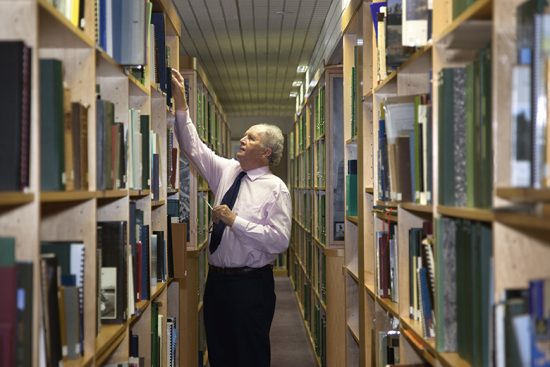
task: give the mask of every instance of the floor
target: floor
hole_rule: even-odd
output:
[[[298,306],[297,300],[288,277],[275,277],[275,289],[277,298],[275,314],[271,329],[270,337],[271,341],[271,367],[312,367],[316,366],[314,359],[313,354]]]

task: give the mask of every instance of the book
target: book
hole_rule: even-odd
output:
[[[15,258],[15,238],[9,237],[0,237],[0,274],[2,281],[0,284],[0,289],[3,299],[0,303],[0,352],[0,361],[2,366],[11,366],[15,365],[16,353],[17,312],[17,301],[16,297],[17,281],[16,277],[17,273]]]
[[[43,321],[46,361],[47,366],[57,366],[62,359],[61,328],[59,307],[57,259],[55,255],[50,253],[40,255],[40,282],[42,303],[44,308],[42,313]]]
[[[3,56],[0,62],[0,78],[3,82],[3,87],[0,93],[0,103],[3,113],[3,133],[0,137],[0,148],[3,159],[0,163],[0,169],[3,173],[0,178],[0,191],[19,191],[29,186],[30,143],[30,112],[31,100],[30,96],[31,82],[31,49],[21,41],[1,41],[0,46],[0,52]]]
[[[16,299],[17,329],[15,365],[20,366],[32,366],[33,354],[32,346],[34,333],[33,328],[33,264],[32,262],[16,262],[16,269],[17,288]]]
[[[61,191],[65,189],[64,141],[63,84],[62,61],[53,59],[40,59],[40,66],[40,167],[48,167],[48,169],[41,169],[41,191]]]
[[[101,301],[100,305],[101,311],[101,319],[102,323],[120,323],[127,319],[128,313],[127,270],[128,272],[126,255],[127,253],[127,222],[123,221],[106,221],[97,223],[101,228],[102,255],[101,264],[101,288],[100,293]]]

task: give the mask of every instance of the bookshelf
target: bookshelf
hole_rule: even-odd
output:
[[[16,363],[35,366],[41,364],[39,333],[45,330],[43,314],[48,314],[49,304],[42,300],[42,263],[40,251],[43,243],[68,241],[82,245],[85,250],[83,260],[82,313],[76,312],[76,324],[80,324],[82,336],[78,339],[82,352],[75,357],[63,356],[63,364],[67,366],[87,366],[127,362],[131,357],[132,334],[139,337],[139,354],[147,365],[160,365],[152,359],[158,355],[162,365],[168,364],[168,318],[175,317],[185,329],[184,317],[179,307],[183,293],[180,289],[183,279],[169,277],[167,266],[170,255],[164,245],[158,253],[164,275],[150,287],[148,298],[138,300],[133,307],[135,294],[122,295],[128,302],[125,320],[112,324],[98,323],[99,293],[101,280],[98,223],[106,221],[122,221],[126,223],[122,247],[126,257],[137,244],[130,242],[133,205],[142,212],[142,224],[150,228],[146,238],[149,243],[154,239],[153,232],[168,233],[168,207],[178,192],[179,178],[173,186],[171,179],[175,174],[170,156],[168,122],[174,113],[167,103],[166,88],[158,86],[158,81],[150,67],[155,51],[144,53],[147,65],[142,76],[123,66],[100,45],[98,37],[103,32],[95,16],[95,1],[85,0],[82,18],[71,19],[47,0],[30,0],[14,2],[0,2],[0,41],[21,40],[31,49],[30,68],[30,104],[28,184],[19,191],[3,191],[0,195],[0,237],[15,239],[15,260],[32,264],[32,282],[24,289],[32,303],[24,305],[26,324],[17,326],[30,334],[16,336],[25,338],[22,352],[29,361]],[[63,106],[66,122],[68,117],[84,119],[86,124],[79,141],[70,145],[74,156],[69,156],[67,140],[51,144],[55,150],[65,150],[62,188],[43,188],[41,173],[57,170],[52,159],[41,162],[42,150],[48,148],[41,125],[50,111],[42,105],[48,81],[42,69],[42,59],[55,59],[61,62],[61,78],[65,102],[77,102],[83,107],[81,115]],[[100,109],[99,98],[114,103],[114,120],[120,124],[121,131],[127,132],[132,122],[131,109],[149,117],[148,131],[154,136],[146,145],[156,147],[139,163],[143,165],[144,182],[130,182],[132,151],[128,150],[126,134],[122,135],[122,146],[117,143],[110,153],[123,152],[127,159],[123,168],[118,165],[108,172],[113,182],[105,187],[100,186],[100,152],[106,150],[97,139],[99,123],[96,114]],[[170,50],[167,66],[179,68],[179,37],[181,25],[172,3],[165,0],[133,2],[162,15],[165,22],[165,43]],[[61,328],[70,327],[65,320],[69,311],[65,308],[66,313],[61,312]],[[158,154],[159,164],[145,164],[145,160],[153,159],[152,154]],[[148,30],[144,35],[142,47],[151,45]],[[128,282],[134,282],[132,271],[128,264],[129,271],[124,276]],[[77,167],[83,170],[80,184],[76,185]],[[160,335],[160,343],[151,343],[151,335]],[[69,286],[65,285],[60,289],[67,298]],[[156,265],[147,254],[149,270]],[[138,19],[144,26],[147,21],[146,16]],[[112,161],[117,163],[125,161],[112,156]],[[75,188],[68,187],[73,179]],[[78,154],[73,151],[82,146]],[[54,328],[51,323],[46,332]],[[104,251],[108,244],[102,243]]]
[[[213,204],[213,196],[205,179],[201,177],[195,169],[189,166],[188,162],[182,155],[180,163],[181,186],[179,192],[183,194],[179,203],[183,207],[182,220],[188,223],[190,229],[187,243],[186,262],[187,279],[180,287],[183,297],[180,306],[185,317],[185,323],[186,327],[182,332],[180,340],[184,340],[181,351],[183,358],[181,362],[183,366],[206,366],[208,358],[202,314],[202,299],[207,273],[208,230],[211,222],[210,216],[211,212],[208,206]],[[199,63],[194,58],[182,57],[180,61],[180,72],[185,79],[187,98],[191,117],[203,142],[210,146],[219,156],[230,157],[230,131],[221,105],[212,90],[211,85]]]
[[[486,364],[493,353],[507,354],[488,326],[499,322],[491,308],[504,304],[501,300],[504,291],[514,288],[528,288],[531,280],[549,277],[548,269],[539,259],[548,257],[548,187],[514,187],[517,173],[512,168],[514,136],[512,103],[516,93],[513,78],[517,50],[516,31],[517,27],[516,8],[523,2],[502,0],[465,2],[464,1],[433,2],[433,38],[412,50],[406,50],[398,66],[379,75],[381,58],[370,10],[377,2],[365,2],[355,13],[343,36],[344,75],[355,66],[358,60],[351,51],[357,38],[363,38],[363,99],[361,108],[353,104],[352,92],[344,96],[344,108],[356,108],[363,121],[358,126],[358,137],[346,136],[347,146],[357,142],[358,176],[358,249],[346,245],[346,300],[348,336],[346,366],[371,366],[381,362],[376,333],[399,330],[400,363],[425,363],[430,365],[469,366]],[[385,120],[387,134],[392,104],[403,103],[410,95],[429,96],[428,107],[432,124],[430,142],[435,148],[428,155],[432,183],[429,196],[414,195],[411,201],[385,192],[380,162],[381,142],[381,120]],[[433,226],[433,245],[436,252],[444,253],[449,244],[459,240],[448,236],[449,227],[466,236],[469,232],[481,237],[465,237],[463,244],[456,243],[456,261],[464,261],[460,251],[479,251],[479,261],[460,263],[478,275],[462,279],[445,276],[447,265],[440,256],[436,256],[435,317],[439,323],[434,336],[427,336],[422,315],[418,320],[411,318],[409,300],[414,282],[410,259],[412,247],[411,232],[426,225]],[[473,69],[475,93],[466,92],[466,97],[475,94],[479,100],[465,100],[466,106],[480,106],[481,115],[475,115],[479,136],[485,136],[480,143],[460,142],[460,135],[450,144],[444,140],[447,134],[457,134],[457,130],[449,132],[448,123],[449,97],[441,83],[446,83],[445,70],[462,67]],[[397,245],[395,276],[397,299],[393,300],[394,282],[389,296],[381,295],[379,288],[382,281],[377,261],[379,241],[376,232],[391,230],[394,225]],[[462,346],[449,347],[448,331],[453,326],[441,322],[451,304],[442,302],[447,287],[457,288],[457,317],[464,322],[463,310],[467,308],[474,310],[466,316],[477,321],[479,337],[473,346],[464,341],[471,329],[459,326],[457,333]],[[482,290],[478,293],[465,291],[463,281],[475,281]],[[352,306],[359,307],[359,333],[354,332],[355,313]],[[464,189],[464,196],[447,198],[450,187],[456,192]],[[463,180],[446,181],[449,176],[461,177],[458,169],[465,169]],[[469,156],[470,144],[485,153]],[[359,270],[358,277],[352,275],[356,256]],[[352,284],[362,284],[358,298]],[[392,167],[390,158],[389,174],[394,176],[398,167]],[[488,268],[488,260],[493,264],[491,270],[475,271]],[[456,151],[456,144],[462,147],[464,154]],[[466,109],[466,125],[471,120]],[[446,171],[449,161],[454,170]],[[463,98],[455,94],[454,103]],[[466,306],[464,298],[474,303]],[[387,191],[393,191],[391,181]]]
[[[342,66],[338,65],[325,67],[324,72],[314,76],[315,86],[300,107],[295,117],[295,123],[289,137],[290,187],[293,204],[293,227],[288,256],[288,269],[318,366],[333,366],[343,359],[343,342],[346,330],[341,318],[345,311],[344,296],[345,292],[340,286],[343,276],[343,253],[345,222],[343,191],[344,181],[343,162],[344,154],[342,102],[343,92]]]

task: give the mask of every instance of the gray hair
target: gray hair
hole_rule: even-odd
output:
[[[282,156],[284,145],[284,137],[280,128],[274,125],[268,124],[258,124],[254,126],[261,127],[263,131],[263,135],[262,142],[264,147],[271,149],[272,152],[269,158],[269,163],[271,166],[275,166],[279,164]]]

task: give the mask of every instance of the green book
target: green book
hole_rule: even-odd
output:
[[[40,160],[41,170],[40,174],[42,191],[61,191],[65,189],[64,178],[64,125],[63,92],[62,61],[53,59],[40,59]]]
[[[466,104],[465,108],[466,112],[466,183],[467,205],[469,207],[475,207],[474,192],[476,189],[475,181],[476,177],[475,166],[477,165],[477,161],[475,155],[474,143],[476,138],[475,127],[475,115],[474,111],[475,107],[474,88],[474,77],[475,69],[474,64],[468,64],[466,67]]]

